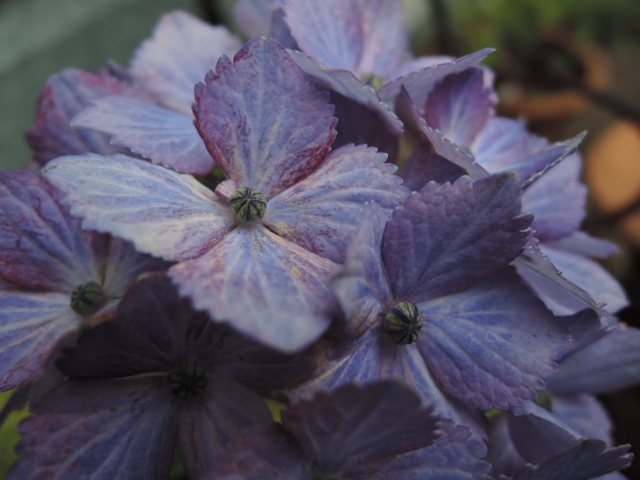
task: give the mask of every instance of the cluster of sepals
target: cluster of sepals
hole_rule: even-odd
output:
[[[522,122],[496,116],[492,71],[479,65],[490,49],[457,58],[410,56],[401,3],[395,0],[239,0],[236,14],[250,40],[245,44],[222,27],[211,27],[183,12],[168,13],[135,55],[130,70],[109,63],[98,74],[68,69],[48,80],[29,139],[36,161],[28,171],[0,171],[0,387],[16,390],[9,407],[30,400],[31,415],[20,425],[19,459],[9,479],[166,479],[176,449],[191,479],[452,479],[575,480],[599,477],[618,480],[631,459],[628,446],[613,447],[610,420],[594,396],[640,382],[640,332],[617,321],[613,314],[627,304],[623,291],[594,260],[615,253],[615,247],[580,231],[587,189],[579,182],[581,137],[554,144],[528,133]],[[271,398],[285,407],[277,424],[265,400]]]

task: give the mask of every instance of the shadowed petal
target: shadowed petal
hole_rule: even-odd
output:
[[[328,95],[317,91],[280,44],[274,40],[260,38],[248,42],[232,61],[225,56],[220,59],[215,70],[206,75],[205,84],[196,85],[195,124],[209,151],[228,178],[236,181],[240,185],[260,190],[268,199],[310,174],[328,153],[335,137],[336,120],[333,116],[334,109],[328,102]]]
[[[108,157],[95,155],[64,157],[49,163],[43,171],[50,181],[61,188],[66,194],[65,200],[71,204],[72,214],[84,217],[83,227],[111,233],[132,242],[139,251],[162,257],[168,260],[178,260],[196,257],[207,251],[230,229],[233,222],[228,206],[218,199],[216,195],[193,178],[143,161],[121,155]]]
[[[519,199],[520,189],[518,176],[512,173],[489,177],[472,184],[468,176],[462,177],[452,184],[438,185],[430,182],[418,193],[413,193],[401,208],[395,211],[385,229],[382,251],[385,266],[389,275],[396,299],[410,301],[414,303],[461,291],[507,266],[522,251],[531,217],[521,216]]]
[[[229,322],[234,328],[262,343],[284,351],[300,350],[319,338],[329,325],[337,303],[328,286],[328,276],[338,266],[330,261],[312,254],[290,242],[279,237],[260,225],[236,228],[204,256],[178,264],[170,269],[169,273],[178,285],[181,294],[190,297],[196,309],[206,310],[217,321]]]
[[[176,422],[176,412],[169,402],[171,394],[165,384],[154,378],[131,380],[68,381],[48,394],[37,404],[33,414],[20,424],[19,429],[25,436],[16,449],[21,457],[8,476],[12,480],[34,479],[59,480],[74,478],[116,478],[126,480],[154,480],[167,477],[172,460],[175,442]]]
[[[109,96],[95,101],[87,108],[72,119],[74,127],[92,129],[112,136],[111,141],[114,145],[124,147],[154,162],[181,172],[206,175],[212,171],[215,166],[215,162],[207,150],[194,125],[191,113],[187,114],[179,113],[143,100],[121,96]]]
[[[395,165],[385,163],[386,155],[365,146],[348,145],[332,152],[315,172],[269,201],[267,213],[264,223],[267,227],[283,237],[314,253],[338,263],[344,262],[347,247],[361,213],[363,204],[372,200],[389,211],[401,204],[410,192],[401,185],[401,179],[393,174],[396,169]]]
[[[569,332],[562,327],[545,307],[519,280],[513,271],[510,269],[461,293],[418,304],[426,320],[417,343],[428,366],[445,391],[485,411],[495,408],[502,409],[515,405],[523,398],[534,398],[537,390],[545,387],[542,378],[555,374],[557,370],[556,360],[574,348]]]

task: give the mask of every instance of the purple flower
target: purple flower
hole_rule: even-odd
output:
[[[193,312],[186,299],[180,299],[170,281],[162,275],[148,276],[133,287],[120,304],[115,318],[85,332],[80,338],[76,348],[68,349],[57,365],[71,379],[51,391],[32,407],[33,414],[18,427],[25,436],[16,449],[21,456],[8,478],[55,479],[91,477],[95,478],[154,479],[167,478],[176,445],[190,477],[195,478],[215,465],[221,452],[248,426],[272,421],[271,414],[261,395],[289,386],[308,372],[309,364],[303,357],[291,357],[268,350],[238,335],[225,326],[211,323],[204,312]]]
[[[233,327],[263,343],[284,350],[299,350],[310,344],[326,330],[337,308],[326,279],[342,260],[365,201],[376,201],[388,210],[398,205],[409,193],[393,174],[395,166],[383,163],[387,156],[365,146],[349,145],[330,152],[336,121],[326,95],[319,92],[276,41],[258,38],[248,43],[232,60],[222,56],[216,68],[196,90],[196,126],[215,161],[228,178],[213,192],[191,177],[145,162],[121,156],[103,157],[92,155],[62,158],[47,165],[45,175],[65,191],[73,213],[84,217],[84,226],[108,232],[133,242],[138,250],[180,263],[170,269],[170,276],[178,284],[180,293],[191,298],[196,308],[208,311],[215,320],[231,322]]]
[[[9,390],[27,382],[41,371],[47,359],[58,343],[65,335],[100,321],[110,315],[132,281],[139,275],[147,271],[166,268],[166,263],[139,253],[128,243],[110,236],[81,229],[79,219],[70,216],[68,209],[59,203],[60,193],[41,177],[26,172],[7,170],[0,173],[0,276],[11,284],[0,289],[0,390]]]
[[[313,399],[299,402],[282,413],[282,425],[261,426],[252,428],[230,451],[224,461],[205,478],[213,480],[269,480],[273,479],[310,480],[321,478],[373,479],[384,480],[409,478],[432,479],[487,479],[488,464],[481,460],[486,450],[481,441],[471,438],[470,431],[447,420],[439,420],[430,408],[421,407],[421,401],[409,388],[397,382],[385,381],[363,386],[347,385],[333,391],[319,393]]]

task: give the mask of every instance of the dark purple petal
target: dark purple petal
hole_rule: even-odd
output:
[[[141,99],[130,98],[123,96],[109,96],[95,101],[87,108],[73,118],[73,127],[91,129],[111,136],[111,144],[127,148],[131,151],[149,159],[153,162],[181,172],[206,175],[212,171],[216,164],[208,152],[193,123],[193,115],[176,112]]]
[[[116,153],[118,149],[112,146],[104,135],[90,131],[75,130],[70,127],[71,119],[92,101],[107,95],[120,94],[133,95],[133,89],[105,74],[101,75],[74,69],[67,69],[48,79],[39,100],[35,125],[27,133],[27,140],[36,160],[42,164],[60,156],[90,152],[104,154]]]
[[[425,118],[428,125],[442,132],[444,136],[460,147],[469,149],[473,141],[493,111],[493,92],[485,86],[483,69],[477,68],[472,68],[462,72],[447,76],[434,87],[429,95],[425,108]]]
[[[229,209],[216,195],[192,177],[136,159],[122,155],[110,156],[86,155],[74,157],[64,157],[48,164],[43,171],[48,179],[66,193],[65,200],[72,204],[72,214],[84,217],[83,227],[111,233],[132,242],[139,251],[162,257],[168,260],[179,260],[196,257],[207,251],[229,231],[234,222]]]
[[[190,478],[198,478],[215,466],[220,459],[227,455],[226,451],[232,442],[240,438],[240,434],[245,428],[258,424],[268,424],[272,422],[271,412],[264,401],[255,393],[235,381],[213,377],[208,379],[208,386],[199,396],[182,407],[180,411],[178,430],[178,447],[181,459]]]
[[[317,91],[280,44],[274,40],[260,38],[248,42],[232,61],[226,57],[220,58],[215,71],[208,74],[204,84],[197,84],[195,111],[197,128],[209,151],[228,178],[235,180],[241,186],[247,186],[261,191],[268,199],[310,174],[329,152],[334,139],[336,120],[333,116],[333,107],[328,104],[328,95]]]
[[[552,411],[553,415],[584,437],[595,438],[605,441],[609,446],[613,445],[613,440],[612,435],[613,425],[605,408],[594,396],[586,394],[563,397],[554,396],[552,400]]]
[[[438,419],[433,414],[432,409],[422,407],[420,398],[409,388],[397,381],[385,381],[362,386],[350,384],[333,391],[320,393],[310,400],[298,402],[282,413],[283,424],[299,441],[308,458],[322,475],[342,475],[351,479],[349,472],[363,464],[432,445],[437,436],[436,429]]]
[[[145,479],[154,480],[167,477],[171,465],[176,437],[177,412],[170,402],[170,390],[155,378],[140,378],[135,380],[103,380],[76,382],[68,381],[45,396],[34,408],[34,414],[21,423],[19,429],[25,436],[16,448],[21,457],[9,474],[8,479],[65,480],[71,478],[92,478]]]
[[[100,280],[107,245],[105,236],[83,231],[78,220],[70,216],[68,209],[57,202],[60,194],[41,177],[25,172],[14,170],[5,170],[0,173],[0,275],[6,280],[30,289],[60,292],[70,294],[74,287],[90,280]]]
[[[387,156],[363,145],[359,146],[347,145],[332,152],[315,172],[270,200],[268,206],[264,223],[269,229],[309,251],[338,263],[343,263],[348,245],[362,212],[363,205],[368,201],[374,201],[388,211],[400,205],[408,197],[409,191],[401,185],[401,179],[393,174],[398,167],[385,162]]]
[[[319,338],[328,327],[337,305],[335,298],[328,286],[328,275],[336,270],[337,264],[317,256],[274,234],[260,225],[250,226],[239,226],[206,254],[200,258],[180,263],[170,269],[170,275],[178,285],[181,294],[189,297],[197,309],[205,310],[217,321],[227,322],[234,328],[262,343],[284,351],[300,350]]]
[[[516,174],[503,174],[484,179],[472,184],[468,177],[462,177],[453,184],[438,185],[434,183],[427,184],[419,193],[413,193],[402,207],[395,210],[385,230],[382,249],[383,259],[397,300],[407,300],[414,303],[461,291],[504,268],[521,252],[526,240],[530,217],[521,216],[519,197],[520,193],[519,180]]]
[[[0,391],[6,391],[25,383],[36,375],[43,367],[58,341],[65,335],[79,326],[82,318],[70,309],[70,295],[57,293],[40,293],[0,290]]]
[[[326,68],[304,53],[296,51],[289,51],[291,56],[303,71],[318,82],[321,87],[335,92],[373,111],[380,119],[391,133],[398,136],[403,133],[403,124],[392,110],[390,104],[384,103],[373,88],[356,77],[351,71],[339,69]]]
[[[522,398],[534,398],[538,389],[545,388],[543,379],[557,372],[556,360],[574,348],[570,333],[560,325],[540,301],[525,287],[512,270],[509,269],[461,293],[417,304],[426,319],[417,344],[433,375],[447,392],[485,411],[495,408],[505,409],[518,403]]]
[[[214,67],[218,59],[223,55],[232,55],[241,47],[242,42],[225,28],[210,25],[184,11],[174,11],[163,16],[156,27],[153,36],[144,42],[137,51],[132,63],[131,69],[135,82],[154,95],[155,99],[162,105],[190,117],[192,104],[194,100],[194,85],[204,79],[206,73]]]
[[[429,143],[421,142],[416,148],[398,174],[404,179],[404,185],[414,191],[419,191],[426,184],[431,181],[439,183],[453,182],[458,178],[467,172],[454,163],[435,153],[433,146]]]
[[[447,76],[456,73],[475,67],[488,55],[494,50],[487,48],[446,63],[441,63],[415,71],[391,81],[382,87],[378,92],[382,101],[390,105],[394,105],[396,99],[404,86],[415,104],[419,106],[425,105],[429,94],[436,84]]]
[[[610,392],[630,386],[640,381],[640,330],[619,323],[612,332],[588,346],[571,354],[561,362],[561,369],[557,376],[548,379],[548,386],[556,395],[568,395],[580,393],[590,393],[597,394]]]

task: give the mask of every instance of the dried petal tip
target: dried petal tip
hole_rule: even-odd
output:
[[[208,381],[206,373],[195,360],[189,360],[184,365],[169,373],[168,377],[169,385],[173,394],[182,399],[195,397],[207,387]]]
[[[86,316],[94,314],[103,307],[106,302],[106,295],[101,285],[95,281],[89,281],[74,288],[71,294],[70,306],[78,314]]]
[[[230,197],[230,202],[234,216],[238,221],[247,222],[259,221],[263,218],[266,212],[267,202],[265,195],[261,192],[247,187],[241,187]]]
[[[384,322],[384,329],[389,335],[393,343],[397,345],[406,345],[415,342],[419,335],[423,325],[423,317],[422,313],[414,304],[404,301],[398,303],[385,315]]]

